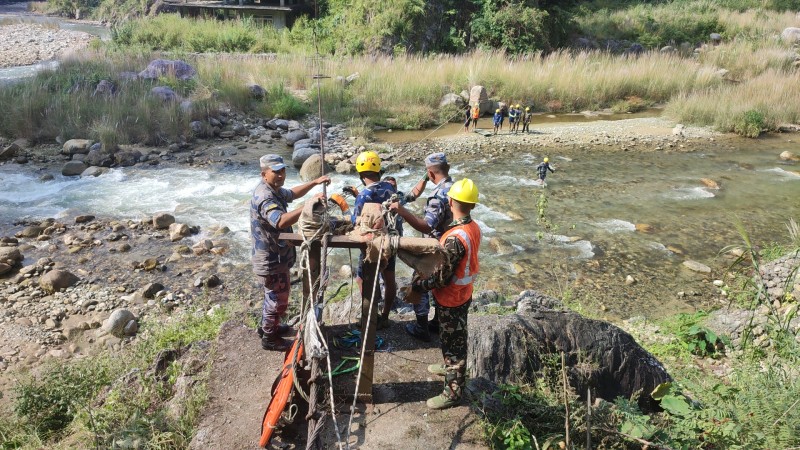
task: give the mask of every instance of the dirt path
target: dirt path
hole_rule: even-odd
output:
[[[405,335],[401,328],[410,318],[393,315],[395,321],[390,329],[379,332],[389,352],[378,352],[375,359],[374,404],[366,408],[360,404],[354,417],[350,439],[351,448],[366,449],[485,449],[476,416],[466,404],[446,411],[430,411],[425,404],[426,399],[439,393],[442,379],[427,373],[427,365],[442,360],[437,337],[429,344],[418,343]],[[261,349],[254,331],[234,322],[228,322],[221,331],[208,387],[210,397],[191,449],[257,449],[261,419],[270,398],[269,392],[282,363],[283,355],[275,352],[266,352]],[[354,391],[355,374],[338,376],[334,380],[337,416],[341,432],[345,433],[351,399],[343,398]],[[295,425],[284,428],[273,442],[276,448],[304,448],[307,430],[299,413]],[[322,435],[326,448],[336,448],[336,437],[331,420]],[[328,343],[333,342],[333,337],[347,331],[347,325],[326,327]],[[336,365],[343,354],[355,355],[355,350],[335,350],[331,363]]]

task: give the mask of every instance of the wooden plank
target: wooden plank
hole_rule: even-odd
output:
[[[328,247],[339,248],[366,248],[366,243],[350,239],[348,236],[332,236],[328,242]],[[279,233],[279,240],[284,240],[296,246],[300,245],[304,242],[302,236],[298,233]]]

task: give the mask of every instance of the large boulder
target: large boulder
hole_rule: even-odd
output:
[[[133,313],[126,309],[118,309],[113,311],[109,318],[104,321],[102,325],[102,330],[112,335],[120,338],[125,336],[125,330],[129,323],[136,320],[136,318]]]
[[[66,270],[55,269],[48,272],[40,278],[39,283],[40,287],[49,293],[53,293],[72,286],[80,280],[77,276]]]
[[[171,225],[175,223],[175,217],[169,213],[163,212],[157,214],[153,216],[152,221],[154,228],[159,229],[168,229]]]
[[[180,101],[180,97],[170,87],[164,86],[156,86],[151,89],[151,95],[165,102],[176,102]]]
[[[303,147],[294,151],[292,155],[292,163],[295,168],[301,168],[307,159],[313,155],[319,154],[319,149],[314,147]]]
[[[307,139],[309,137],[306,131],[301,129],[297,129],[289,132],[284,135],[284,139],[288,146],[293,146],[297,142],[303,139]]]
[[[71,156],[77,154],[85,154],[89,153],[91,147],[94,142],[90,140],[84,139],[70,139],[63,144],[61,153],[65,155]]]
[[[783,151],[779,156],[780,159],[786,161],[800,161],[800,156],[797,155],[792,152],[787,150],[788,151]]]
[[[125,167],[129,167],[134,165],[139,162],[142,157],[141,151],[135,150],[124,150],[116,153],[114,155],[115,162],[120,166]]]
[[[86,170],[88,166],[84,162],[80,161],[69,161],[62,167],[62,176],[78,176],[82,174]]]
[[[138,74],[138,77],[144,79],[157,79],[163,76],[171,76],[181,80],[187,80],[196,77],[196,70],[190,65],[183,61],[177,60],[171,60],[157,59],[150,62],[146,68]]]
[[[101,80],[96,87],[94,92],[93,92],[92,96],[110,96],[114,94],[116,90],[116,86],[112,82],[108,80]]]
[[[21,149],[15,142],[5,147],[0,150],[0,161],[4,161],[9,160],[14,158]]]
[[[0,262],[5,263],[13,267],[19,264],[23,261],[24,257],[23,256],[17,247],[0,247]]]
[[[783,30],[781,34],[782,39],[786,41],[791,43],[795,43],[800,42],[800,28],[794,27],[788,27]]]
[[[257,84],[251,84],[247,86],[247,88],[250,94],[251,98],[258,100],[263,100],[266,96],[267,92],[264,88]]]
[[[101,150],[90,150],[83,160],[83,162],[90,166],[105,167],[111,167],[115,161],[113,155],[105,152]]]
[[[325,162],[319,154],[314,154],[307,159],[303,164],[299,172],[300,179],[306,182],[321,176],[323,169],[325,174],[330,173],[332,170],[330,166]]]
[[[540,301],[526,300],[525,308],[519,308],[519,313],[501,316],[489,315],[470,315],[469,320],[468,357],[467,364],[472,379],[482,378],[495,383],[523,382],[535,378],[551,357],[559,357],[562,352],[566,355],[568,380],[577,394],[585,396],[587,388],[591,388],[595,396],[611,401],[620,396],[627,398],[634,397],[644,411],[655,411],[659,406],[649,395],[655,387],[672,379],[661,363],[635,342],[632,336],[610,323],[586,318],[574,312],[549,308],[558,302],[542,295]]]
[[[477,85],[472,87],[470,91],[469,104],[471,106],[478,104],[480,108],[481,115],[491,111],[492,104],[493,103],[489,101],[487,92],[484,86]]]
[[[97,177],[108,172],[108,169],[104,167],[90,166],[79,175],[82,177]]]
[[[464,99],[460,95],[453,93],[448,93],[443,96],[439,104],[439,108],[444,108],[453,105],[459,108],[464,107],[465,103]]]
[[[169,225],[169,232],[170,240],[173,242],[183,239],[191,234],[191,230],[187,224],[173,223]]]

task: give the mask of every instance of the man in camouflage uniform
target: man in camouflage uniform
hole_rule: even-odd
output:
[[[281,323],[281,318],[287,310],[290,291],[290,268],[295,264],[296,254],[294,246],[277,238],[281,232],[291,233],[293,224],[297,222],[302,211],[302,207],[288,213],[288,204],[295,199],[306,195],[313,187],[330,181],[329,176],[323,176],[309,182],[290,189],[282,188],[286,178],[286,166],[281,156],[270,154],[260,157],[261,179],[253,194],[250,204],[250,220],[253,245],[251,258],[255,275],[264,289],[264,299],[259,330],[262,346],[266,350],[287,350],[291,344],[281,337],[294,331],[290,326]]]
[[[428,367],[429,372],[445,376],[445,382],[442,394],[427,400],[427,406],[433,409],[444,409],[458,404],[465,384],[468,333],[467,328],[469,307],[472,299],[473,283],[479,271],[478,255],[481,237],[480,227],[472,220],[470,213],[478,200],[478,189],[470,179],[463,179],[453,184],[448,193],[449,201],[453,216],[449,228],[440,239],[447,256],[445,263],[428,278],[414,280],[412,286],[404,288],[408,294],[412,292],[419,294],[432,291],[436,300],[441,324],[440,335],[444,364],[435,364]]]
[[[452,220],[447,194],[453,183],[449,173],[449,165],[444,153],[434,153],[425,157],[426,175],[411,192],[412,200],[423,191],[428,180],[432,181],[435,185],[434,191],[428,198],[425,209],[425,218],[419,218],[406,209],[399,202],[391,204],[390,209],[397,212],[410,226],[429,237],[439,239],[447,229]],[[419,303],[414,306],[417,321],[406,326],[407,333],[416,338],[426,342],[430,342],[430,332],[439,332],[439,321],[436,315],[429,325],[428,319],[430,308],[430,298],[426,291],[421,298]]]

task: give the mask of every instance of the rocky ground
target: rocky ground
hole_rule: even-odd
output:
[[[0,21],[0,68],[29,65],[44,61],[55,59],[67,52],[81,49],[87,47],[94,37],[85,32],[65,30],[36,24],[8,24],[4,25]]]

